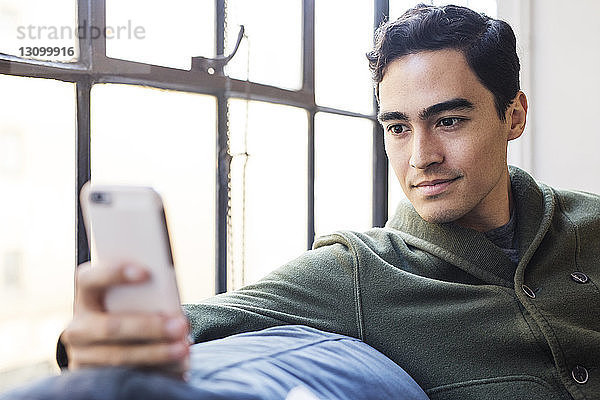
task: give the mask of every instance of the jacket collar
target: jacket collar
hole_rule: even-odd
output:
[[[485,237],[483,233],[452,223],[437,224],[424,221],[406,199],[398,207],[395,215],[387,222],[386,227],[398,230],[406,243],[426,251],[460,268],[486,282],[513,287],[514,265],[502,251]],[[548,229],[554,212],[555,204],[551,188],[537,183],[530,175],[518,168],[510,166],[509,169],[513,199],[516,210],[517,226],[517,236],[520,260],[517,275],[522,277],[517,280],[522,281],[523,270],[533,255]]]

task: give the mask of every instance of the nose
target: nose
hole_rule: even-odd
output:
[[[417,132],[415,131],[412,137],[412,150],[409,162],[410,166],[416,169],[425,169],[433,165],[442,163],[444,159],[440,144],[429,132]]]

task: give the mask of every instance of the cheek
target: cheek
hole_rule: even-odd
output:
[[[506,161],[507,142],[501,129],[495,129],[490,131],[487,136],[487,140],[483,140],[479,143],[474,143],[473,146],[475,154],[473,156],[477,158],[478,162],[485,166],[492,167],[499,164],[504,164]]]
[[[393,184],[399,184],[406,196],[408,196],[407,177],[410,172],[409,160],[410,154],[407,154],[405,147],[400,145],[397,140],[392,140],[395,138],[391,138],[391,140],[387,139],[385,141],[385,149],[392,169],[396,178],[396,182]]]
[[[405,170],[408,165],[408,160],[410,156],[406,151],[404,147],[400,144],[398,140],[393,140],[395,139],[388,136],[386,136],[384,140],[385,150],[391,165],[397,175],[401,175],[403,170]]]
[[[503,142],[501,131],[493,131],[485,133],[487,135],[472,135],[471,139],[456,142],[448,145],[452,147],[452,160],[447,162],[454,167],[458,167],[473,178],[481,181],[485,181],[489,179],[494,175],[496,170],[500,169],[506,163],[506,142]]]

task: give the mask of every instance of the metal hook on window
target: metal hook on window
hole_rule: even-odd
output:
[[[226,56],[222,55],[214,58],[208,58],[200,56],[192,57],[192,63],[191,70],[201,70],[211,74],[222,71],[224,66],[234,57],[238,50],[240,46],[242,40],[244,36],[245,28],[242,24],[240,27],[237,39],[235,46],[233,50],[230,54]]]

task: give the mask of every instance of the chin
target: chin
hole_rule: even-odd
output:
[[[461,218],[464,214],[463,210],[458,210],[449,208],[443,209],[430,209],[426,207],[420,208],[415,207],[415,209],[422,219],[430,223],[435,223],[439,224],[452,222],[457,220]]]

